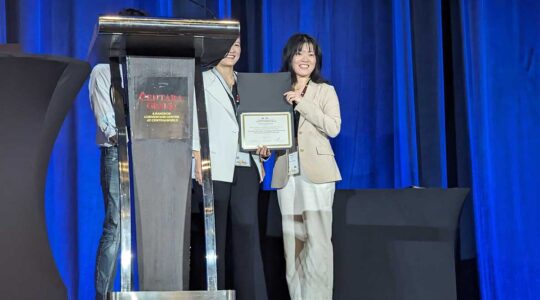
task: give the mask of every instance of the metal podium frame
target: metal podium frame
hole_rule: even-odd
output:
[[[203,67],[209,67],[218,63],[227,52],[240,33],[240,22],[227,20],[190,20],[136,17],[102,16],[98,21],[89,57],[92,62],[109,62],[111,71],[112,97],[118,133],[118,146],[120,182],[120,214],[121,237],[120,253],[121,291],[109,293],[109,299],[162,299],[231,300],[235,299],[235,292],[231,290],[217,290],[217,275],[213,186],[211,178],[211,171],[207,121],[202,73]],[[132,169],[130,162],[130,130],[128,114],[128,104],[126,75],[123,79],[121,74],[126,74],[126,60],[127,56],[176,57],[195,58],[195,70],[194,79],[201,150],[205,228],[207,291],[132,291],[131,210],[130,173]]]

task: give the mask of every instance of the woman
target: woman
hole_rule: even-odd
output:
[[[236,75],[233,69],[240,57],[241,51],[240,40],[237,39],[226,55],[215,68],[203,73],[206,110],[208,123],[210,155],[214,197],[218,281],[218,289],[230,288],[235,289],[237,299],[267,299],[260,244],[259,240],[258,217],[258,196],[260,183],[264,177],[264,171],[258,154],[262,152],[265,156],[269,154],[267,149],[260,149],[254,154],[239,151],[239,127],[237,122],[236,113],[241,101],[236,86]],[[195,161],[195,179],[201,185],[202,179],[198,125],[196,113],[194,119],[193,145]],[[230,226],[230,236],[227,236],[227,226]],[[231,255],[226,257],[225,252]],[[232,269],[226,270],[226,266]]]
[[[332,207],[336,181],[342,179],[328,138],[339,135],[341,122],[338,98],[333,86],[327,84],[320,74],[322,62],[322,52],[316,40],[304,33],[291,36],[283,50],[282,71],[291,73],[292,89],[284,94],[285,99],[294,106],[297,143],[296,148],[277,155],[276,162],[273,173],[272,187],[278,188],[277,194],[282,216],[283,234],[286,262],[286,273],[291,299],[314,300],[332,299],[333,279],[333,250],[331,242]]]

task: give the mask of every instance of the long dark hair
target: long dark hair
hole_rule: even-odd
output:
[[[312,82],[321,83],[327,83],[327,81],[323,78],[321,74],[322,64],[322,52],[319,45],[316,40],[312,37],[306,34],[300,33],[291,36],[288,40],[283,50],[282,55],[282,63],[281,72],[290,72],[292,85],[296,84],[297,79],[292,66],[292,61],[296,53],[300,52],[304,44],[311,45],[316,56],[316,62],[315,67],[310,77]]]

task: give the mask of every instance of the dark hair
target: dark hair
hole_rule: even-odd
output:
[[[141,10],[133,8],[127,8],[120,10],[117,14],[120,16],[147,16],[147,13]]]
[[[321,83],[327,83],[320,73],[322,68],[322,52],[319,45],[316,40],[312,37],[306,34],[300,33],[291,36],[288,40],[284,48],[282,54],[282,63],[281,72],[290,72],[291,76],[291,81],[293,85],[297,82],[296,75],[292,67],[292,61],[296,53],[301,51],[304,44],[309,44],[313,46],[313,50],[316,56],[316,62],[315,67],[310,77],[312,82]]]

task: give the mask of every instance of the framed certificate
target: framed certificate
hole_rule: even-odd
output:
[[[241,144],[241,148],[245,150],[255,150],[259,146],[266,146],[270,149],[285,149],[293,146],[292,127],[292,120],[290,112],[253,112],[249,113],[240,113]]]
[[[290,73],[287,72],[283,73],[238,73],[237,79],[240,102],[237,115],[240,132],[240,146],[243,151],[251,151],[256,150],[258,146],[265,146],[273,150],[282,150],[291,148],[295,146],[293,112],[292,106],[285,100],[283,94],[291,89],[291,84]]]

